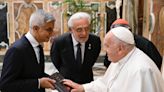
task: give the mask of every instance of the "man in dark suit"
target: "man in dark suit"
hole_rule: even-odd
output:
[[[81,84],[84,83],[88,83],[93,80],[93,73],[92,68],[98,57],[100,52],[101,47],[101,43],[100,38],[94,35],[89,33],[90,29],[90,25],[91,21],[90,15],[84,12],[78,12],[71,16],[68,22],[68,26],[70,31],[55,39],[52,45],[51,52],[51,57],[52,61],[55,66],[59,71],[65,78],[70,79],[76,82]],[[81,53],[80,51],[81,56],[79,57],[77,52],[79,51],[77,45],[79,45]],[[80,59],[80,63],[79,61]]]
[[[50,79],[46,73],[44,73],[44,57],[43,50],[40,44],[44,42],[50,41],[49,40],[49,39],[53,31],[55,19],[54,18],[51,14],[47,13],[42,10],[38,10],[32,14],[30,18],[29,25],[29,32],[23,36],[22,37],[22,38],[16,41],[8,50],[4,58],[2,72],[0,79],[0,88],[2,92],[45,92],[45,89],[43,88],[49,88],[54,89],[54,86],[53,86],[55,82],[54,80]]]
[[[134,34],[134,38],[136,45],[135,43],[136,47],[137,47],[149,56],[154,62],[157,66],[159,70],[161,70],[162,60],[162,58],[160,54],[155,46],[152,42],[145,38],[141,36]],[[127,21],[123,19],[118,19],[116,20],[115,20],[111,26],[111,29],[117,27],[122,26],[127,28],[130,29],[130,27]],[[108,58],[106,54],[104,61],[104,64],[107,68],[110,64],[110,61],[108,61]]]

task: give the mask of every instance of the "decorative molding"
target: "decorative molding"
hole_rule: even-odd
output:
[[[96,19],[97,17],[96,22],[97,22],[95,32],[94,34],[96,35],[100,35],[99,34],[101,31],[101,16],[100,18],[101,13],[100,12],[96,12]]]
[[[150,27],[150,33],[153,33],[155,25],[155,16],[153,12],[153,0],[151,0],[150,5],[150,24],[151,22]]]
[[[150,13],[149,17],[150,15],[149,22],[149,40],[151,40],[151,36],[154,30],[155,24],[155,16],[153,12],[153,0],[151,0],[150,3]]]
[[[107,20],[106,22],[107,18],[107,13],[106,12],[102,13],[104,14],[104,33],[106,34],[108,30],[107,29]]]
[[[108,8],[112,9],[116,8],[114,3],[110,3],[109,0],[106,4]]]
[[[5,36],[6,37],[6,40],[9,40],[9,22],[8,22],[8,19],[9,17],[8,17],[8,8],[7,5],[9,4],[7,2],[4,2],[2,3],[2,2],[0,3],[0,10],[4,9],[4,8],[6,8],[6,12],[4,12],[6,15],[4,18],[7,18],[5,19],[6,20],[6,30],[3,30],[3,31],[6,31],[6,36]],[[1,42],[0,42],[0,48],[4,48],[5,47],[5,49],[8,49],[9,46],[9,43],[8,42],[5,42],[5,40],[1,40]],[[2,25],[0,25],[1,27]],[[4,16],[4,15],[1,15]],[[3,18],[3,17],[2,18]]]
[[[64,7],[68,5],[66,4],[62,5],[64,4],[61,2],[53,1],[55,2],[50,2],[49,5],[51,8],[54,8],[54,10],[51,10],[55,13],[54,14],[60,9],[61,26],[60,31],[61,29],[61,34],[65,32],[67,29],[65,26],[66,23],[67,25],[66,21],[67,23],[67,14],[65,17],[65,13],[66,11],[68,15],[72,15],[72,13],[73,12],[69,11],[69,7]],[[99,24],[100,21],[98,20],[101,20],[99,15],[101,14],[100,11],[100,4],[102,3],[98,2],[91,2],[84,5],[85,6],[91,11],[92,11],[91,14],[91,16],[94,20],[94,22],[97,22],[92,26],[94,26],[92,30],[94,30],[94,33],[98,35],[100,31],[100,22]]]
[[[24,8],[34,8],[36,11],[38,8],[33,2],[27,3],[25,1],[19,6],[18,11],[18,12],[15,19],[15,32],[18,36],[19,39],[22,35],[18,30],[19,25],[18,20],[18,19],[20,15],[21,9]],[[21,26],[23,26],[22,24]],[[25,26],[26,26],[26,25],[25,24]]]
[[[63,23],[63,18],[62,18],[64,14],[63,11],[64,10],[65,10],[61,1],[52,1],[48,3],[48,8],[49,6],[48,10],[49,12],[53,12],[53,16],[54,15],[56,19],[55,26],[55,31],[60,31],[60,34],[64,33],[63,30],[63,25],[64,21]],[[58,33],[57,35],[59,35]]]
[[[7,4],[5,3],[0,3],[0,10],[6,7]]]
[[[161,31],[164,31],[164,7],[161,7],[159,14],[159,27]]]
[[[2,41],[0,44],[0,46],[5,47],[7,50],[9,47],[10,46],[6,43]]]
[[[9,20],[10,22],[9,11],[7,11],[6,17],[7,16],[7,38],[9,39],[10,38],[10,34],[9,34],[10,33],[10,27],[9,27],[10,26]],[[9,41],[10,42],[10,40]],[[7,9],[8,10],[8,9]]]
[[[120,8],[122,5],[122,0],[116,0],[115,3],[116,10],[117,14],[117,19],[120,18]]]

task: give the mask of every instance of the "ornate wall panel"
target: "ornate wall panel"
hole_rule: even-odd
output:
[[[154,10],[155,20],[155,25],[154,30],[152,34],[152,40],[157,47],[161,54],[162,55],[164,56],[164,29],[163,28],[164,24],[163,26],[164,16],[164,0],[154,0],[153,7],[154,5],[153,12]]]
[[[116,9],[115,5],[115,1],[110,1],[112,2],[107,2],[106,5],[107,21],[106,19],[107,23],[107,33],[110,29],[110,27],[113,22],[117,19]]]
[[[16,41],[18,39],[23,35],[28,32],[29,28],[28,30],[29,26],[29,21],[28,23],[31,14],[37,9],[39,8],[43,8],[43,4],[40,2],[41,3],[31,2],[27,3],[27,2],[22,1],[20,2],[15,2],[13,3],[14,11],[14,23],[15,21],[14,25],[15,33],[15,37]]]
[[[163,48],[164,44],[164,6],[163,6],[160,11],[159,14],[159,27],[161,35],[160,36],[159,41],[159,45],[161,52],[163,55],[164,57],[164,46]],[[163,60],[164,60],[164,59],[163,58]]]
[[[67,24],[68,19],[69,17],[65,14],[71,11],[69,11],[68,10],[69,6],[68,3],[62,4],[64,0],[1,0],[9,5],[6,7],[8,8],[7,10],[9,14],[8,19],[6,23],[8,24],[8,31],[4,31],[5,33],[5,39],[7,39],[8,40],[4,41],[8,43],[8,47],[11,45],[18,39],[23,35],[28,32],[30,14],[31,15],[36,9],[41,8],[45,10],[53,13],[56,19],[55,30],[56,34],[52,37],[52,39],[59,35],[63,34],[64,32],[68,31]],[[96,35],[99,35],[102,41],[105,34],[107,28],[106,27],[107,25],[106,20],[107,18],[105,10],[105,3],[113,0],[85,0],[85,6],[92,11],[91,13],[92,17],[94,20],[92,30]],[[51,41],[47,43],[44,43],[44,50],[47,56],[48,54],[49,56],[49,51],[51,46]],[[2,51],[0,48],[0,55],[4,55],[6,50],[2,53]],[[2,27],[5,28],[7,27]],[[1,34],[3,33],[2,31]],[[3,19],[5,19],[4,17]],[[61,5],[58,5],[59,4]],[[2,36],[1,37],[2,39]]]
[[[91,32],[99,36],[100,36],[100,37],[103,43],[103,38],[105,34],[106,30],[106,23],[104,22],[106,22],[105,18],[106,20],[105,4],[107,2],[93,2],[91,1],[83,5],[88,8],[87,9],[87,10],[84,9],[79,11],[86,11],[90,13],[88,14],[91,14],[92,19],[92,23]],[[64,3],[57,1],[53,1],[49,2],[49,5],[48,10],[53,13],[56,18],[55,32],[56,30],[58,33],[59,34],[53,36],[55,37],[59,35],[64,33],[65,32],[69,31],[67,27],[67,22],[71,14],[73,14],[75,12],[74,9],[70,9],[70,8],[74,8],[73,5],[72,5],[68,3]]]
[[[9,46],[23,35],[28,31],[29,23],[28,23],[31,13],[35,11],[36,9],[41,8],[45,10],[53,13],[56,19],[55,30],[56,33],[57,31],[57,35],[54,35],[54,38],[59,35],[60,35],[65,32],[68,31],[67,24],[68,16],[64,14],[70,12],[68,11],[69,5],[67,4],[63,4],[59,5],[65,0],[1,0],[6,2],[7,6],[6,17],[7,15],[7,24],[6,22],[7,27],[3,27],[3,28],[7,28],[6,31],[0,32],[0,40],[2,40],[3,39],[5,43],[9,44]],[[115,3],[116,0],[83,0],[87,4],[85,4],[88,8],[89,9],[93,10],[91,13],[92,17],[95,18],[95,22],[96,22],[93,28],[95,34],[97,34],[101,39],[101,40],[103,44],[103,39],[105,35],[106,31],[108,31],[111,23],[115,20],[116,16],[115,15],[117,14],[115,10],[112,11],[112,5],[109,10],[108,4],[109,5],[113,3],[111,2]],[[159,12],[162,14],[163,12],[162,7],[164,7],[164,1],[162,0],[153,0],[153,6],[154,6],[153,10],[155,17],[155,25],[154,30],[151,35],[151,40],[153,41],[160,51],[162,53],[164,48],[162,47],[164,44],[163,39],[163,35],[164,33],[161,25],[162,25],[162,21],[162,17],[159,17],[159,13]],[[132,29],[136,29],[136,34],[137,32],[137,28],[136,28],[138,24],[137,13],[140,11],[137,11],[138,5],[138,1],[136,0],[123,0],[123,13],[122,17],[128,20],[132,27]],[[147,31],[142,33],[148,37],[149,33],[148,31],[150,27],[149,22],[149,15],[150,11],[148,6],[151,6],[147,4],[149,4],[150,0],[144,0],[144,4],[143,10],[145,14],[144,13],[144,18],[146,18],[146,20],[143,19],[143,23],[145,22],[145,26],[144,24],[142,28]],[[44,51],[45,51],[48,56],[51,45],[50,42],[44,44]],[[6,19],[1,16],[0,15],[0,21],[3,21],[1,19]],[[0,55],[1,53],[2,52],[0,48]],[[120,1],[122,0],[118,0],[116,1]],[[2,33],[4,34],[2,37]],[[163,16],[164,15],[160,15],[161,16]]]

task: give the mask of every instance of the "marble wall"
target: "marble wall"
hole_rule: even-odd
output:
[[[7,6],[7,11],[3,14],[6,14],[6,18],[7,22],[6,22],[7,27],[2,27],[5,28],[6,28],[1,34],[5,32],[6,35],[2,35],[8,40],[4,42],[6,42],[9,48],[9,46],[10,46],[18,39],[23,35],[28,32],[29,22],[28,23],[31,13],[33,13],[35,10],[40,8],[53,13],[56,19],[55,29],[54,29],[56,33],[54,36],[55,37],[67,31],[68,31],[67,24],[68,17],[64,15],[66,14],[64,13],[68,13],[68,3],[62,3],[65,0],[1,0],[4,1],[0,3],[0,5],[5,3]],[[98,9],[94,12],[93,12],[92,17],[93,15],[96,19],[95,20],[97,24],[93,27],[96,35],[100,36],[102,41],[106,31],[106,18],[105,5],[109,0],[86,0],[86,6],[88,6],[88,9]],[[46,55],[49,55],[50,48],[51,46],[51,42],[47,42],[49,43],[44,43],[44,51]],[[0,48],[0,55],[4,55],[7,49],[8,48]],[[0,36],[1,37],[0,41],[4,37]],[[102,53],[104,53],[103,49],[102,48]],[[61,5],[59,5],[55,4],[58,3]],[[5,45],[3,44],[5,43],[1,44],[0,45]],[[61,2],[62,4],[60,4]],[[3,19],[2,21],[4,21]]]
[[[3,13],[0,15],[7,16],[4,18],[0,17],[0,21],[4,21],[5,22],[0,22],[4,24],[2,31],[0,26],[0,55],[4,55],[8,47],[12,45],[12,43],[16,41],[18,39],[28,31],[28,21],[30,16],[32,12],[39,8],[40,8],[53,13],[56,19],[55,30],[56,34],[51,38],[53,38],[60,35],[65,32],[68,31],[67,25],[67,21],[68,17],[64,14],[69,12],[67,12],[69,5],[65,3],[61,3],[65,0],[0,0],[0,11],[2,11],[1,6],[2,8],[5,3],[7,7],[7,9],[4,13],[0,12]],[[153,12],[155,16],[155,24],[153,32],[149,32],[149,29],[151,25],[149,25],[150,21],[149,17],[150,13],[151,4],[150,1],[152,0],[145,0],[142,2],[143,11],[142,11],[143,15],[144,16],[138,17],[136,16],[137,12],[139,13],[141,12],[137,10],[142,10],[137,8],[141,7],[141,5],[138,5],[137,1],[131,3],[127,0],[123,0],[125,2],[123,6],[123,12],[122,17],[126,19],[132,19],[130,23],[136,27],[135,29],[144,29],[142,30],[137,30],[136,33],[141,32],[143,37],[144,36],[152,41],[157,47],[161,54],[162,55],[164,55],[164,35],[163,26],[164,5],[164,1],[162,0],[153,0]],[[94,10],[96,5],[98,9],[95,13],[94,11],[94,16],[96,17],[96,21],[98,21],[95,27],[94,27],[96,31],[95,32],[96,35],[100,36],[102,42],[103,44],[103,39],[105,35],[106,31],[108,31],[110,26],[111,22],[115,20],[116,16],[115,15],[117,14],[113,14],[110,12],[116,13],[115,8],[114,10],[115,6],[116,5],[110,6],[110,4],[115,3],[115,0],[85,0],[87,6],[92,6],[87,8],[93,8]],[[51,42],[49,42],[44,44],[44,50],[46,55],[49,55],[49,51],[51,46]],[[128,13],[127,11],[130,10],[130,6],[131,6],[134,5],[133,8],[135,12]],[[137,28],[140,22],[140,25],[142,21],[142,27],[143,28]],[[102,46],[101,54],[104,54],[103,45]],[[131,13],[135,13],[135,15],[133,20],[132,17],[130,14],[134,15],[134,14]],[[139,21],[137,21],[141,19],[143,20]],[[117,1],[121,1],[122,0],[117,0]],[[139,2],[141,1],[143,0],[139,0]]]

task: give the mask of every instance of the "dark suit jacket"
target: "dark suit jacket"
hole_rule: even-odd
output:
[[[94,35],[90,34],[89,37],[88,41],[85,44],[85,51],[83,63],[81,68],[78,67],[76,62],[75,61],[74,51],[72,39],[71,34],[69,32],[64,34],[55,40],[54,41],[52,45],[51,52],[51,57],[52,61],[55,66],[59,71],[65,78],[70,79],[78,83],[87,83],[93,80],[93,75],[92,68],[98,57],[100,52],[101,47],[101,43],[100,38]],[[89,49],[89,44],[91,45],[91,49]]]
[[[137,47],[149,56],[154,62],[157,66],[159,70],[161,69],[162,61],[162,57],[153,43],[147,39],[141,36],[137,35],[134,34],[134,39],[136,44],[136,48]],[[111,61],[108,61],[107,55],[104,60],[104,64],[107,68],[109,66],[110,62]]]
[[[44,62],[40,62],[40,64],[38,64],[36,56],[34,50],[32,46],[25,36],[22,37],[22,38],[15,42],[11,48],[9,48],[4,58],[2,72],[0,80],[0,87],[2,91],[3,92],[45,92],[45,89],[38,89],[38,78],[40,78],[44,76],[48,76],[48,75],[44,73]]]

